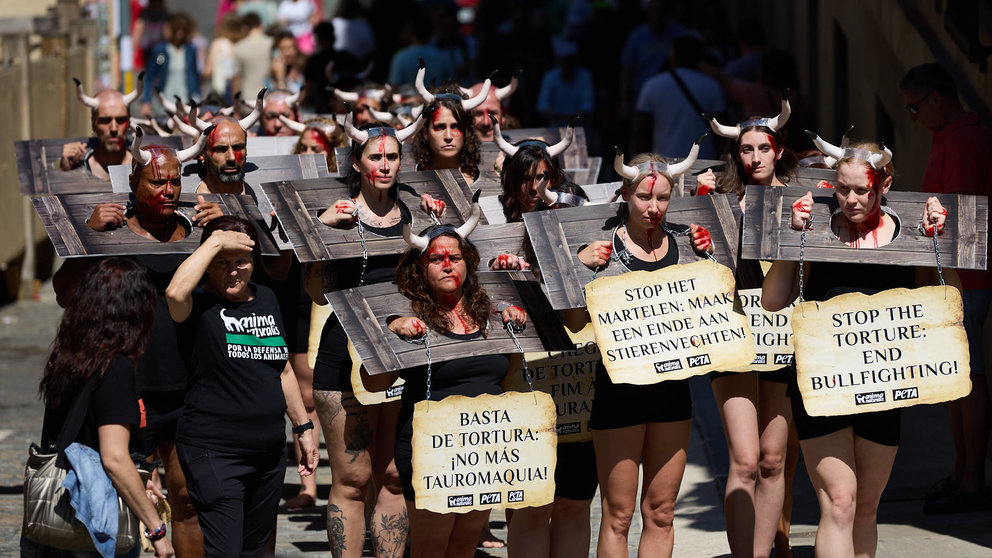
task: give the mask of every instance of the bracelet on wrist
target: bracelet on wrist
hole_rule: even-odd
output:
[[[303,433],[308,430],[314,429],[314,425],[312,420],[308,420],[306,423],[295,426],[291,429],[293,433],[298,435]]]
[[[166,535],[167,529],[166,524],[162,523],[159,527],[153,530],[146,528],[144,532],[145,537],[150,541],[154,542],[162,538]]]

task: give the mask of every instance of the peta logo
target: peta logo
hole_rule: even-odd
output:
[[[474,499],[472,495],[458,495],[454,496],[449,496],[447,500],[449,508],[456,507],[472,506]]]
[[[911,399],[915,399],[919,398],[918,389],[917,387],[910,387],[912,388],[894,389],[892,395],[893,401],[907,400]]]
[[[777,364],[786,365],[791,365],[793,362],[794,354],[774,354],[774,364],[779,365]]]
[[[491,504],[497,504],[501,503],[501,492],[493,492],[489,493],[479,493],[479,499],[480,505]]]
[[[524,490],[516,490],[514,491],[509,491],[507,494],[507,503],[524,502]]]
[[[711,364],[710,358],[708,354],[702,354],[704,355],[692,356],[687,357],[687,363],[689,367],[697,367]]]

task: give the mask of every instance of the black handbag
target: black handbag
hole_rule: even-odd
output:
[[[24,510],[22,531],[25,537],[34,542],[63,550],[96,550],[91,537],[85,526],[75,518],[75,510],[71,507],[69,491],[61,486],[70,467],[64,451],[76,438],[83,424],[97,377],[90,379],[74,402],[58,435],[54,451],[46,451],[35,444],[31,444],[24,477]],[[116,541],[116,553],[121,553],[131,549],[139,540],[139,521],[118,495],[118,535]]]

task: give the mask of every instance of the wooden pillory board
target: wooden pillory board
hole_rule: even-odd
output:
[[[300,262],[309,262],[343,258],[357,258],[362,256],[362,247],[357,227],[345,228],[329,227],[318,220],[317,216],[338,200],[350,198],[348,185],[341,180],[328,178],[319,180],[285,181],[262,184],[261,191],[273,209],[286,232]],[[446,211],[441,222],[463,223],[471,213],[471,192],[465,190],[464,182],[457,181],[452,170],[406,173],[400,174],[399,198],[411,211],[413,219],[412,230],[419,232],[434,222],[428,215],[419,210],[420,194],[427,194],[446,203]],[[369,255],[398,254],[409,248],[401,237],[380,237],[366,230],[366,242]]]
[[[593,278],[593,272],[578,260],[577,254],[580,247],[598,240],[610,240],[617,225],[622,223],[616,213],[621,204],[616,203],[528,213],[524,215],[524,222],[540,268],[539,273],[552,307],[557,310],[586,306],[584,288]],[[675,198],[671,201],[665,219],[667,226],[676,231],[687,229],[690,222],[702,226],[710,232],[714,246],[714,258],[736,272],[739,237],[739,225],[729,202],[729,195]],[[693,251],[690,237],[673,235],[680,255],[678,263],[690,263],[703,257]],[[626,270],[618,262],[612,261],[596,275],[603,276],[618,275]]]
[[[427,364],[425,346],[407,343],[387,328],[386,319],[390,316],[413,316],[409,301],[392,282],[330,292],[325,295],[339,319],[367,371],[371,375]],[[555,314],[548,305],[536,282],[522,272],[480,272],[479,277],[480,283],[494,303],[505,302],[523,307],[528,313],[527,326],[517,336],[524,351],[544,351],[573,349],[574,345]],[[451,340],[436,333],[431,333],[431,351],[433,363],[465,357],[489,354],[513,354],[519,351],[503,326],[500,316],[491,314],[488,337],[470,341]]]
[[[804,254],[806,261],[827,261],[861,263],[880,263],[937,267],[932,238],[921,235],[916,229],[927,198],[935,195],[948,212],[944,233],[938,239],[941,265],[952,268],[973,269],[987,269],[988,202],[986,197],[949,194],[932,194],[912,192],[889,192],[883,199],[883,203],[897,214],[901,222],[900,234],[887,245],[869,250],[852,249],[835,237],[829,226],[831,213],[839,210],[833,189],[816,189],[747,186],[741,255],[745,259],[798,261],[802,234],[790,228],[792,204],[810,190],[813,195],[813,229],[807,232]]]
[[[111,191],[111,183],[92,176],[85,168],[81,167],[68,171],[63,171],[58,168],[63,146],[69,143],[78,142],[87,143],[89,147],[96,148],[96,137],[88,138],[63,138],[21,141],[15,142],[15,153],[20,191],[24,195],[65,194]],[[146,145],[163,145],[177,149],[182,149],[181,141],[177,136],[167,137],[150,136],[143,139]]]
[[[106,231],[95,231],[86,224],[97,203],[118,203],[124,205],[130,205],[130,194],[102,193],[32,196],[32,201],[59,256],[64,257],[191,253],[199,246],[202,232],[201,227],[191,226],[185,239],[175,242],[160,242],[144,238],[130,231],[126,226]],[[244,218],[257,224],[263,222],[257,207],[249,196],[204,194],[206,201],[218,203],[225,215],[232,215]],[[197,203],[195,194],[182,194],[176,212],[188,226],[194,213],[193,206]],[[262,253],[268,255],[278,255],[278,249],[270,238],[260,229],[259,234]]]

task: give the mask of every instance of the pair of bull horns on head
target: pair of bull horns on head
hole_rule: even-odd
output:
[[[497,118],[493,114],[488,114],[493,127],[493,137],[494,141],[501,151],[510,157],[514,156],[522,145],[527,142],[538,142],[544,145],[549,157],[555,158],[569,148],[574,138],[574,131],[575,121],[573,120],[568,124],[565,135],[560,141],[553,145],[548,145],[541,140],[524,140],[515,145],[510,143],[502,136],[500,126]]]
[[[403,143],[412,137],[422,128],[424,120],[421,114],[411,125],[409,125],[400,130],[396,130],[391,127],[370,128],[365,130],[360,130],[354,126],[354,111],[350,109],[345,118],[344,125],[345,132],[350,139],[361,145],[365,144],[371,136],[380,135],[387,135],[395,137],[399,143]]]
[[[424,104],[413,109],[413,114],[416,118],[423,112],[426,107],[439,97],[448,96],[458,97],[464,110],[467,112],[472,110],[484,103],[492,86],[491,76],[486,78],[480,91],[475,96],[471,96],[471,91],[468,94],[470,98],[464,99],[460,95],[452,94],[433,94],[426,88],[425,83],[426,68],[422,59],[419,60],[420,65],[416,76],[415,83],[416,90],[424,100]]]
[[[85,105],[91,108],[95,109],[99,107],[99,99],[95,97],[89,96],[85,93],[82,83],[76,77],[72,78],[76,85],[78,99]],[[145,72],[141,72],[138,76],[135,88],[130,92],[123,95],[123,101],[125,105],[129,105],[137,99],[143,88]]]
[[[196,143],[188,148],[175,151],[180,164],[193,159],[198,156],[205,146],[209,135],[215,126],[211,124],[200,136]],[[147,151],[141,150],[141,142],[143,135],[143,130],[139,127],[135,129],[135,137],[131,147],[132,157],[144,167],[151,163],[152,159],[152,155]]]
[[[623,178],[632,181],[636,180],[638,176],[652,172],[657,172],[665,176],[673,183],[695,163],[702,143],[707,134],[703,134],[694,143],[689,153],[683,161],[673,164],[655,161],[647,162],[631,166],[624,163],[622,150],[615,146],[616,152],[614,166],[615,171]]]
[[[212,125],[208,122],[198,118],[198,107],[195,101],[191,100],[188,116],[189,116],[189,123],[184,122],[177,114],[173,114],[173,120],[176,126],[185,134],[191,137],[195,137]],[[238,121],[239,125],[246,131],[252,127],[258,120],[262,114],[264,97],[267,89],[263,87],[258,93],[255,104],[251,113]]]
[[[442,233],[452,231],[465,240],[475,230],[481,219],[482,210],[478,202],[482,191],[480,187],[474,194],[472,200],[473,205],[471,215],[462,225],[455,227],[448,225],[440,225],[428,230],[426,235],[417,235],[412,232],[412,216],[408,207],[401,201],[397,202],[399,206],[403,223],[403,238],[408,245],[422,253],[428,248],[431,241]]]
[[[772,118],[761,118],[745,121],[733,126],[724,125],[717,121],[714,116],[707,114],[701,115],[709,121],[711,128],[720,136],[736,140],[745,128],[756,126],[765,126],[777,132],[784,127],[791,115],[791,106],[788,99],[789,90],[784,90],[781,102],[781,109],[779,114]]]
[[[866,162],[875,170],[883,170],[893,157],[891,150],[881,143],[881,152],[875,152],[864,149],[849,147],[850,140],[849,135],[853,129],[853,125],[845,133],[840,146],[834,145],[821,138],[818,134],[809,130],[804,131],[812,140],[817,149],[833,162],[825,161],[832,167],[840,160],[846,158],[852,158]]]

